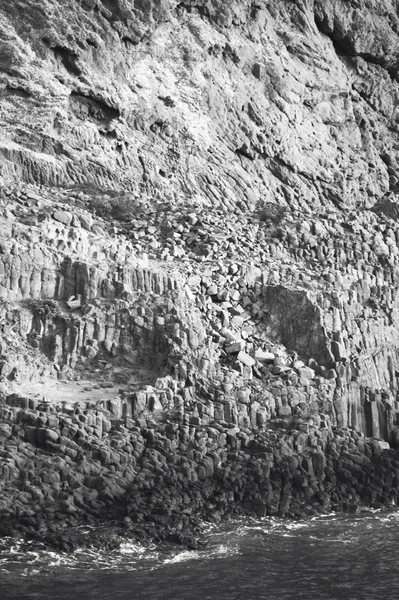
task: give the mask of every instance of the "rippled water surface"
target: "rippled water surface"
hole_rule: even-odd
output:
[[[211,529],[206,536],[209,541],[207,548],[199,551],[148,549],[129,543],[122,545],[120,550],[106,553],[83,550],[70,555],[31,550],[22,552],[17,545],[0,553],[0,600],[116,600],[120,599],[133,600],[292,600],[399,600],[399,512],[382,513],[378,512],[355,517],[329,516],[291,523],[271,519],[245,520],[235,522],[223,527]]]

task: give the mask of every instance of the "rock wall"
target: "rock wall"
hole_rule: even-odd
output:
[[[3,459],[1,518],[12,528],[50,536],[59,532],[61,522],[116,518],[137,534],[187,538],[203,519],[218,520],[229,514],[294,515],[357,507],[361,503],[387,507],[397,502],[399,336],[398,307],[399,243],[396,161],[398,143],[397,10],[390,2],[257,2],[123,2],[46,0],[42,3],[10,3],[0,8],[0,181],[0,446]]]

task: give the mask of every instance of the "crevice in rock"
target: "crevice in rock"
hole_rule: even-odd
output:
[[[110,139],[116,139],[117,137],[115,130],[109,131],[99,130],[100,135],[102,135],[107,138]]]
[[[235,49],[230,46],[231,45],[227,43],[224,48],[222,52],[223,58],[226,59],[231,59],[234,64],[238,65],[240,61],[240,59]]]
[[[164,97],[162,96],[158,96],[158,100],[159,99],[168,107],[174,107],[175,105],[175,101],[169,96]]]
[[[250,102],[248,102],[247,109],[247,113],[252,122],[259,127],[262,127],[263,123],[262,120],[258,114],[258,113],[254,107]]]
[[[14,67],[2,65],[0,63],[0,72],[3,73],[4,73],[12,77],[19,77],[19,73],[18,70],[13,68]]]
[[[345,58],[361,58],[367,63],[379,66],[385,70],[389,74],[392,79],[397,80],[397,70],[394,66],[388,67],[385,63],[384,59],[373,55],[367,52],[358,52],[356,51],[351,37],[347,34],[343,35],[342,32],[337,29],[331,30],[327,23],[316,14],[315,14],[314,18],[317,29],[324,35],[326,35],[332,42],[337,56]]]
[[[392,196],[390,192],[386,194],[371,207],[370,211],[380,215],[382,214],[386,216],[395,220],[398,220],[399,216],[399,205]]]
[[[60,46],[56,46],[52,48],[52,49],[56,58],[59,58],[67,71],[72,75],[79,76],[82,72],[82,70],[78,64],[79,59],[77,54],[69,49],[65,47]]]
[[[73,114],[78,118],[84,120],[90,118],[100,122],[108,122],[119,117],[121,112],[115,108],[110,106],[101,100],[94,98],[72,91],[70,97],[70,108]]]
[[[399,189],[399,182],[398,177],[397,164],[388,153],[383,153],[379,156],[386,166],[389,179],[389,193],[398,193]]]
[[[242,156],[252,161],[255,159],[253,153],[246,143],[245,145],[245,142],[240,148],[235,149],[235,154]]]
[[[154,133],[161,133],[165,130],[168,125],[167,121],[161,120],[163,119],[158,119],[150,126],[150,130]]]
[[[377,108],[372,100],[368,94],[362,89],[358,86],[354,85],[355,86],[352,86],[359,95],[368,105],[373,111],[377,111]],[[364,127],[364,122],[361,126],[359,127]]]
[[[1,90],[0,91],[0,98],[9,97],[14,97],[27,98],[31,97],[31,93],[26,90],[22,88],[15,88],[11,86],[7,86],[7,87]]]
[[[121,39],[121,41],[127,45],[137,46],[139,44],[140,40],[135,40],[131,37],[127,36],[123,36]]]
[[[142,167],[143,171],[143,176],[142,174],[143,181],[145,181],[147,177],[147,171],[144,159],[139,153],[138,158],[138,159]]]
[[[182,2],[177,5],[176,10],[178,13],[182,11],[185,11],[189,13],[197,13],[202,17],[204,17],[210,20],[211,20],[211,15],[209,10],[207,6],[203,6],[198,4],[193,4],[193,5],[186,3]]]
[[[253,3],[250,7],[250,18],[255,20],[257,18],[258,14],[262,7],[261,5],[257,3]]]
[[[101,0],[101,2],[104,8],[110,12],[114,18],[120,18],[121,14],[120,8],[118,2],[114,0]]]

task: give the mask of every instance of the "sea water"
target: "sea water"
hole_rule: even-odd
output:
[[[52,552],[6,540],[0,553],[0,600],[228,600],[399,600],[399,512],[374,511],[355,516],[330,515],[294,522],[270,518],[237,520],[221,526],[211,528],[203,535],[209,544],[202,550],[168,549],[158,546],[145,547],[128,542],[124,543],[115,552],[82,549],[70,554]]]

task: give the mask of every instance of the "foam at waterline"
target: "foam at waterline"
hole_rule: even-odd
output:
[[[0,573],[8,573],[24,563],[24,568],[20,575],[26,577],[39,573],[44,575],[50,574],[52,569],[60,569],[73,571],[120,570],[134,570],[145,567],[143,563],[156,563],[161,564],[158,552],[154,552],[155,546],[143,547],[136,543],[128,542],[123,543],[117,550],[109,551],[86,548],[78,548],[71,553],[59,552],[43,549],[27,549],[25,542],[21,541],[3,550],[0,554]]]
[[[283,533],[287,531],[292,531],[305,528],[309,526],[309,522],[303,521],[300,522],[284,523],[278,521],[266,520],[256,525],[254,524],[244,525],[239,528],[235,534],[243,536],[253,532],[258,532],[266,534],[275,534],[280,532]]]
[[[136,543],[130,542],[122,542],[118,550],[121,554],[134,554],[141,555],[145,553],[146,551],[155,549],[155,546],[150,547],[146,548]]]
[[[222,544],[214,548],[201,551],[191,551],[187,550],[180,552],[171,558],[168,558],[163,561],[163,565],[172,564],[195,560],[207,560],[217,558],[225,558],[239,554],[241,549],[236,545],[230,545]]]
[[[325,543],[326,541],[329,543],[350,544],[352,544],[357,541],[357,537],[356,539],[344,538],[327,538],[319,536],[309,535],[307,535],[307,539]],[[291,536],[289,537],[293,537],[295,536]]]

